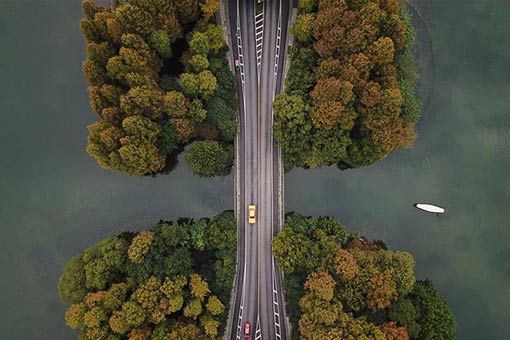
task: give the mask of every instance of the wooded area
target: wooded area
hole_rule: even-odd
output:
[[[416,281],[414,274],[415,259],[408,253],[387,250],[383,242],[369,240],[347,232],[336,219],[324,217],[318,218],[304,217],[296,213],[291,213],[286,216],[285,227],[273,241],[273,252],[279,268],[285,273],[284,282],[288,314],[293,327],[292,338],[298,340],[360,339],[371,340],[454,340],[456,324],[454,316],[437,290],[430,281]]]
[[[161,221],[150,230],[134,234],[127,232],[115,237],[106,238],[96,245],[73,257],[65,267],[58,286],[61,299],[71,305],[65,315],[67,325],[80,331],[79,340],[198,340],[219,339],[224,330],[235,271],[237,235],[235,218],[232,211],[227,211],[213,218],[196,220],[181,219],[174,223]]]
[[[152,174],[171,169],[170,165],[185,145],[197,140],[211,140],[224,149],[220,164],[214,164],[196,174],[211,176],[228,173],[231,167],[233,155],[230,151],[237,129],[236,115],[237,99],[235,79],[228,66],[225,56],[227,48],[224,42],[222,28],[213,23],[213,16],[220,6],[218,0],[199,1],[195,0],[126,0],[112,11],[91,1],[83,1],[85,17],[81,22],[81,29],[87,43],[87,59],[83,64],[83,70],[90,85],[88,89],[92,109],[99,116],[99,120],[89,126],[88,153],[93,156],[101,167],[125,172],[131,175]],[[202,152],[209,150],[202,147]]]
[[[300,0],[299,13],[291,30],[297,40],[290,51],[291,65],[285,84],[285,92],[277,96],[274,105],[275,120],[273,133],[284,152],[284,162],[287,170],[295,166],[313,168],[334,164],[343,169],[369,165],[383,158],[393,151],[411,145],[415,137],[414,126],[420,115],[421,105],[415,94],[416,83],[419,77],[410,50],[414,43],[414,31],[406,8],[400,8],[397,0]]]

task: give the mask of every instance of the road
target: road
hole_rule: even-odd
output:
[[[232,313],[233,317],[231,339],[243,339],[243,325],[248,321],[252,326],[251,339],[277,340],[289,338],[284,308],[281,275],[277,268],[272,255],[271,240],[282,227],[284,206],[281,197],[282,179],[281,154],[273,139],[272,132],[272,103],[275,95],[281,88],[286,32],[289,7],[288,0],[267,0],[263,6],[255,7],[255,0],[230,0],[229,8],[234,59],[239,59],[240,68],[237,72],[240,98],[239,132],[237,140],[236,157],[236,199],[238,226],[238,264]],[[248,204],[255,204],[257,208],[257,221],[254,225],[247,222],[247,208]]]

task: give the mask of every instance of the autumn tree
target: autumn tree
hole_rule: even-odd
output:
[[[143,231],[136,234],[126,233],[103,240],[72,259],[66,266],[59,282],[59,290],[63,300],[70,304],[65,316],[66,324],[73,329],[80,329],[79,339],[162,339],[191,339],[216,340],[221,334],[226,316],[226,305],[230,300],[231,287],[235,273],[235,249],[236,229],[235,215],[231,212],[225,212],[211,220],[206,218],[198,220],[182,219],[177,222],[160,222],[149,231]],[[177,271],[168,268],[188,261],[188,269]],[[229,264],[230,270],[215,271],[216,263]],[[209,224],[213,233],[205,237]],[[198,238],[202,240],[204,246],[199,246]],[[223,238],[212,238],[219,233]]]
[[[320,166],[336,164],[343,169],[369,165],[385,157],[395,150],[411,146],[415,137],[414,128],[420,114],[420,105],[415,94],[417,75],[411,52],[414,32],[407,12],[397,1],[353,0],[305,1],[299,5],[300,11],[291,30],[297,40],[290,50],[291,66],[286,80],[285,93],[277,96],[275,103],[292,106],[288,100],[279,102],[279,98],[289,95],[298,95],[310,108],[302,111],[304,115],[303,120],[313,124],[307,137],[297,131],[295,122],[276,115],[273,125],[276,140],[283,150],[286,170],[294,166],[315,168]]]
[[[415,283],[413,258],[409,253],[387,250],[382,242],[362,239],[345,231],[340,223],[332,218],[319,218],[305,217],[295,213],[286,214],[284,229],[273,239],[273,253],[278,266],[285,274],[284,285],[290,320],[299,334],[296,338],[308,340],[325,339],[376,339],[383,340],[434,339],[453,339],[455,332],[455,319],[435,288],[428,281]]]
[[[87,58],[83,64],[83,71],[88,82],[91,107],[100,119],[89,126],[89,133],[87,151],[105,169],[122,171],[131,175],[155,174],[161,172],[175,152],[193,140],[218,140],[226,147],[233,144],[237,131],[236,114],[237,109],[236,84],[225,57],[225,45],[222,28],[214,23],[213,16],[220,6],[217,0],[200,2],[192,0],[174,2],[162,1],[127,0],[117,5],[113,12],[88,0],[83,2],[85,17],[81,22],[81,28],[86,41]],[[209,103],[213,98],[227,102],[229,107],[221,116],[216,113],[207,114]]]

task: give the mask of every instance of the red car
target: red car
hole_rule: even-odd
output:
[[[250,323],[246,322],[244,326],[244,339],[250,339],[250,330],[251,326]]]

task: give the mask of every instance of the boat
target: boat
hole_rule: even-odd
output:
[[[425,203],[415,203],[414,206],[415,207],[418,209],[431,213],[442,214],[446,212],[446,209],[442,207],[433,204]]]

